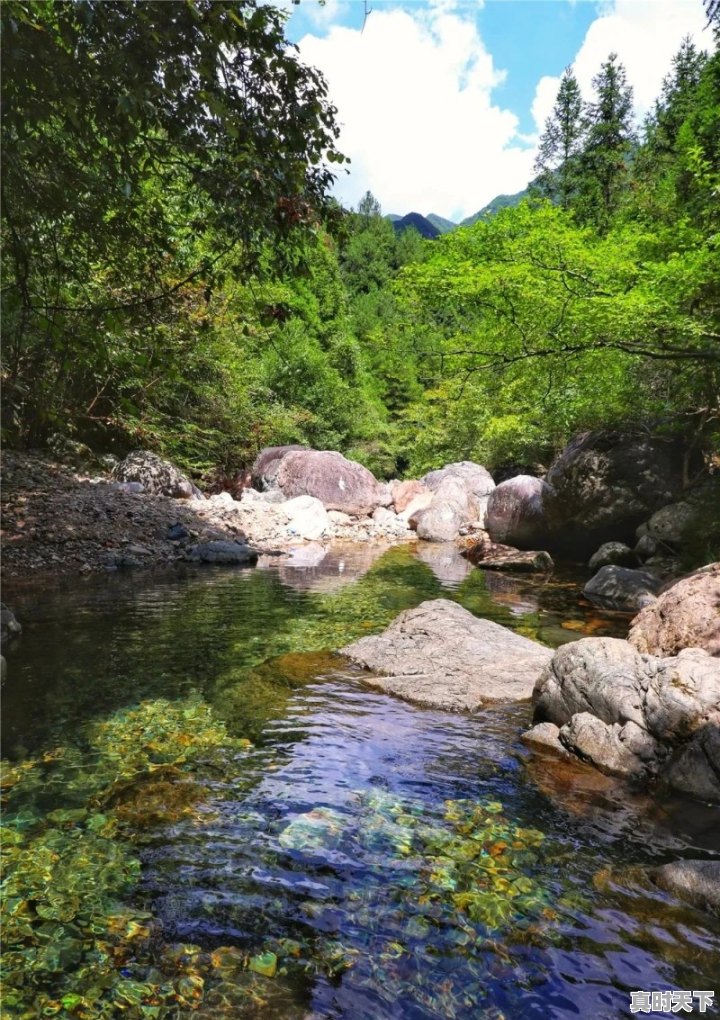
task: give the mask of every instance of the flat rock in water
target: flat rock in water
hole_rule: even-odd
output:
[[[341,649],[341,653],[378,675],[367,677],[367,682],[388,692],[420,704],[456,711],[475,711],[487,703],[520,701],[530,698],[535,682],[552,657],[551,650],[491,621],[477,618],[457,604],[445,599],[436,599],[401,613],[382,634],[363,638]]]
[[[583,594],[591,601],[601,606],[624,610],[638,610],[654,602],[662,584],[660,579],[647,571],[631,569],[614,565],[607,565],[600,568],[583,589]]]
[[[258,553],[247,545],[228,541],[211,541],[195,546],[190,553],[190,558],[194,560],[208,563],[245,565],[257,563]]]
[[[652,876],[660,887],[698,907],[720,913],[720,860],[680,860],[662,866],[654,870]]]
[[[523,551],[507,545],[492,542],[488,537],[482,537],[477,543],[470,545],[465,549],[464,554],[471,562],[482,569],[515,572],[551,572],[554,568],[554,563],[549,553],[543,550],[533,551]]]

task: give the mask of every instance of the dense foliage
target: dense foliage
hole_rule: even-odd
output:
[[[138,445],[156,448],[198,472],[235,471],[266,444],[296,441],[342,450],[384,475],[417,472],[441,462],[470,457],[490,464],[544,461],[575,430],[600,425],[681,428],[698,444],[712,445],[720,412],[720,277],[718,256],[720,193],[720,57],[684,43],[640,132],[632,123],[632,97],[621,62],[612,53],[595,76],[593,100],[586,104],[569,69],[540,143],[536,181],[526,201],[429,242],[412,231],[397,234],[369,193],[354,213],[342,210],[326,198],[333,164],[343,163],[326,83],[284,42],[282,13],[255,0],[194,0],[190,3],[9,0],[2,6],[4,75],[2,200],[5,440],[40,445],[60,432],[118,452]]]

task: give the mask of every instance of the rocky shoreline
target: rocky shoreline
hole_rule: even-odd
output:
[[[281,501],[252,489],[245,489],[239,501],[226,491],[205,497],[196,490],[190,497],[149,491],[147,484],[117,479],[109,469],[84,470],[43,454],[4,452],[2,460],[2,575],[5,580],[21,581],[39,573],[70,574],[171,565],[180,562],[248,563],[247,547],[258,553],[283,553],[299,542],[343,540],[360,542],[412,540],[416,537],[404,523],[398,528],[393,515],[390,522],[325,510],[307,501]]]

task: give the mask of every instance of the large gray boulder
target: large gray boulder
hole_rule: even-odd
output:
[[[609,565],[602,567],[584,586],[583,593],[590,601],[607,608],[623,610],[638,610],[654,602],[663,582],[654,575],[644,570],[636,570],[619,566]]]
[[[434,542],[450,542],[457,538],[462,527],[468,524],[475,518],[477,511],[477,504],[471,493],[461,479],[449,475],[438,486],[434,492],[429,507],[416,515],[416,530],[419,538]]]
[[[640,654],[629,642],[610,638],[588,638],[567,644],[556,651],[533,691],[534,722],[551,722],[559,727],[559,741],[568,749],[607,773],[661,779],[675,790],[707,801],[720,802],[720,662],[699,649],[687,649],[675,657],[662,658]]]
[[[466,507],[459,528],[470,523],[484,524],[489,497],[495,488],[495,483],[490,473],[481,465],[468,461],[463,461],[450,464],[426,474],[421,481],[426,488],[435,494],[431,507],[438,507],[437,514],[440,518],[451,516],[448,508],[444,505],[448,500],[457,502],[457,496],[448,494],[460,492],[458,486],[465,490],[466,500],[459,499]],[[448,541],[457,537],[458,531],[449,537],[448,529],[427,524],[426,528],[438,531],[438,537],[428,539],[435,541]]]
[[[262,491],[273,490],[277,489],[277,474],[282,460],[287,453],[306,449],[306,447],[296,444],[268,447],[260,451],[255,460],[251,469],[251,480],[255,489]]]
[[[629,567],[637,565],[638,559],[634,551],[624,543],[614,542],[603,543],[588,561],[588,569],[594,574],[602,567],[612,565]]]
[[[684,449],[679,442],[645,436],[630,436],[597,430],[575,437],[555,460],[548,471],[547,482],[551,488],[544,501],[545,512],[555,543],[587,556],[603,542],[615,539],[622,541],[631,541],[635,528],[657,510],[676,499],[683,488]]]
[[[522,549],[542,549],[547,543],[547,528],[544,512],[544,503],[549,489],[541,479],[527,475],[518,475],[499,484],[489,497],[485,525],[492,541]]]
[[[370,471],[359,463],[347,459],[338,452],[331,451],[298,450],[288,452],[282,457],[275,477],[276,483],[286,499],[308,495],[320,500],[327,510],[336,510],[356,516],[370,515],[378,506],[390,504],[390,496],[387,486],[381,485]]]
[[[427,488],[434,492],[438,490],[444,481],[449,478],[459,479],[474,497],[479,500],[489,495],[495,488],[495,483],[490,473],[484,466],[468,461],[463,461],[449,464],[440,469],[434,470],[428,473],[421,479],[421,483]]]
[[[638,651],[659,656],[675,655],[684,648],[695,647],[705,649],[711,656],[720,657],[720,563],[714,563],[672,583],[663,590],[655,602],[641,611],[632,622],[628,640]]]
[[[720,914],[720,860],[703,860],[689,859],[668,863],[652,870],[650,875],[660,887],[699,908]]]
[[[366,677],[367,682],[387,692],[417,703],[455,711],[474,711],[488,703],[521,701],[530,697],[536,680],[553,655],[550,650],[493,622],[477,618],[457,604],[443,599],[424,602],[416,608],[402,612],[382,634],[365,637],[341,649],[341,653],[373,672]]]
[[[133,451],[122,461],[113,468],[112,477],[120,483],[135,483],[142,486],[143,491],[150,494],[186,499],[201,498],[202,494],[186,475],[170,462],[149,451]]]

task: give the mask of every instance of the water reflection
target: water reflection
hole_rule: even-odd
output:
[[[385,1018],[614,1017],[627,1014],[629,989],[712,986],[720,967],[720,923],[679,905],[644,879],[646,866],[679,854],[720,853],[716,818],[696,804],[658,803],[595,772],[527,753],[516,739],[530,717],[527,704],[468,717],[418,709],[363,686],[357,673],[328,651],[385,626],[399,612],[429,598],[452,597],[475,613],[552,644],[588,633],[623,633],[627,619],[582,605],[578,577],[560,569],[550,579],[484,573],[442,547],[366,547],[309,549],[310,563],[270,558],[259,571],[188,568],[164,574],[103,578],[7,593],[25,627],[21,644],[12,654],[3,717],[4,750],[19,762],[35,756],[34,778],[12,803],[18,865],[36,872],[51,849],[70,884],[79,868],[98,870],[85,878],[86,889],[105,889],[125,918],[118,966],[105,960],[123,994],[155,1010],[150,996],[172,978],[159,1017],[381,1020]],[[129,912],[143,908],[162,924],[148,944],[128,941]],[[48,897],[50,944],[70,907]],[[62,981],[77,981],[77,946],[64,959]],[[94,914],[100,942],[116,937],[103,931],[105,903]],[[33,978],[57,988],[61,972],[51,970]],[[56,967],[58,954],[42,945],[42,962]],[[28,920],[16,903],[20,944]],[[142,940],[146,925],[133,919],[132,938]],[[134,762],[142,769],[127,781],[122,769]],[[32,885],[20,904],[40,902]],[[86,810],[80,802],[87,788],[96,801]]]
[[[286,557],[262,556],[257,564],[259,568],[277,575],[286,586],[298,591],[333,593],[364,576],[388,550],[388,544],[375,542],[360,543],[338,542],[326,545],[314,541],[292,549]]]
[[[417,542],[414,551],[419,560],[429,566],[437,580],[445,587],[456,588],[469,575],[474,568],[466,558],[462,556],[455,543],[439,543]]]

